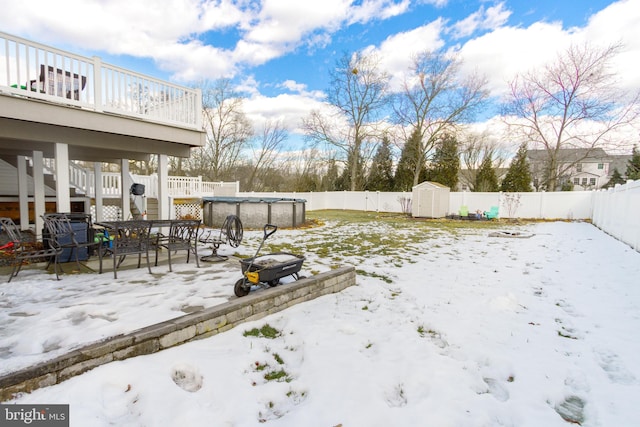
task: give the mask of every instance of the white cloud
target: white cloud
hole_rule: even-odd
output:
[[[180,44],[174,43],[163,47],[161,51],[156,53],[155,59],[161,69],[174,72],[173,78],[180,81],[197,81],[210,76],[227,77],[231,77],[236,74],[237,70],[236,64],[230,51],[219,49],[208,45],[204,45],[198,41],[192,41],[185,44]]]
[[[260,128],[267,120],[282,120],[284,125],[291,132],[301,134],[304,132],[300,129],[302,119],[310,114],[312,110],[323,110],[327,105],[320,100],[306,94],[281,94],[274,97],[268,97],[258,94],[245,101],[244,106],[245,111],[256,128]]]
[[[200,4],[200,21],[199,31],[205,31],[228,28],[238,24],[241,26],[247,25],[246,21],[252,16],[243,11],[235,4],[236,2],[229,0],[220,0],[216,2],[211,1]]]
[[[398,90],[401,86],[404,74],[411,65],[413,56],[418,53],[424,51],[432,51],[440,49],[444,46],[444,41],[441,36],[445,23],[443,19],[438,19],[428,24],[406,32],[402,32],[390,36],[381,43],[379,47],[370,46],[364,51],[370,53],[376,53],[381,60],[380,66],[390,74],[392,78],[391,85],[392,90]]]
[[[251,97],[259,96],[260,94],[258,89],[259,87],[259,82],[255,78],[255,76],[251,75],[245,78],[237,85],[234,88],[235,91],[242,94],[247,94]]]
[[[614,3],[591,17],[587,26],[583,31],[583,38],[601,44],[610,44],[619,42],[623,44],[623,51],[614,61],[616,71],[620,80],[621,87],[629,91],[636,91],[640,89],[640,73],[638,69],[640,65],[640,21],[640,6],[636,0],[627,0]]]
[[[327,46],[333,33],[346,25],[385,19],[408,12],[410,0],[365,0],[355,3],[350,0],[299,1],[295,0],[234,1],[230,0],[149,0],[143,3],[127,0],[69,0],[63,5],[47,0],[31,0],[24,5],[13,2],[4,5],[0,25],[6,31],[22,34],[55,45],[63,45],[95,51],[100,50],[116,55],[153,58],[163,70],[173,73],[174,78],[184,81],[206,78],[230,77],[245,67],[259,65],[284,55],[300,46]],[[234,45],[204,45],[203,41],[211,32],[229,31],[241,37]]]
[[[3,3],[0,25],[3,31],[18,34],[56,46],[75,46],[92,51],[101,50],[111,53],[153,58],[162,69],[174,73],[174,78],[184,81],[237,76],[248,66],[263,64],[303,46],[328,46],[336,31],[351,23],[366,23],[404,14],[410,9],[410,0],[333,0],[311,1],[289,0],[150,0],[143,2],[124,0],[67,0],[64,5],[48,0],[30,0],[26,2],[10,1]],[[525,27],[505,26],[510,13],[504,2],[481,7],[474,13],[449,27],[446,18],[435,18],[428,24],[388,36],[380,45],[367,47],[366,51],[378,53],[384,67],[393,77],[392,86],[396,88],[410,65],[412,55],[421,51],[444,48],[446,36],[471,37],[479,31],[487,32],[458,46],[467,71],[478,71],[488,77],[492,94],[500,97],[508,90],[507,82],[518,73],[553,59],[557,52],[575,41],[592,40],[596,44],[624,43],[624,50],[615,63],[623,88],[636,91],[640,86],[640,75],[637,71],[640,54],[640,9],[637,0],[622,0],[614,3],[592,16],[585,28],[565,28],[561,22],[537,22]],[[297,82],[286,81],[281,85],[292,93],[270,98],[259,95],[259,83],[249,77],[242,86],[252,96],[249,102],[258,116],[268,116],[279,110],[292,114],[291,124],[322,103],[322,96]],[[228,45],[206,45],[202,40],[211,33],[229,31]],[[416,3],[444,7],[447,0],[421,0]],[[234,44],[233,37],[237,34],[242,38]]]
[[[619,42],[624,43],[625,51],[615,61],[615,70],[620,78],[622,87],[636,91],[640,85],[640,75],[637,71],[640,48],[640,11],[637,1],[629,0],[615,3],[591,17],[585,28],[565,28],[561,22],[537,22],[525,28],[504,26],[467,42],[460,49],[467,71],[477,70],[488,77],[491,93],[496,96],[503,96],[508,89],[507,83],[513,79],[516,74],[538,67],[555,59],[558,53],[564,50],[572,43],[582,43],[586,41],[598,46]]]
[[[467,37],[479,30],[483,30],[494,29],[506,23],[512,12],[506,9],[503,2],[486,9],[482,6],[479,10],[470,15],[466,18],[455,23],[452,27],[454,38],[462,38]]]
[[[561,22],[536,22],[527,27],[504,26],[511,12],[506,9],[503,2],[488,8],[481,8],[466,19],[455,24],[451,27],[457,36],[468,35],[479,30],[492,30],[484,35],[471,39],[458,48],[464,63],[463,72],[471,73],[476,71],[488,77],[491,94],[498,97],[506,95],[508,84],[517,74],[542,65],[555,59],[558,53],[573,43],[581,43],[588,40],[597,45],[601,45],[622,42],[625,48],[614,62],[622,87],[636,92],[640,87],[640,75],[637,71],[640,54],[640,11],[635,0],[624,0],[613,4],[592,16],[585,28],[565,28]],[[422,50],[442,49],[447,31],[445,19],[440,18],[427,25],[408,31],[391,35],[377,47],[369,46],[366,51],[377,52],[382,59],[382,65],[392,76],[392,88],[397,89],[404,73],[410,64],[411,55]]]
[[[364,23],[374,19],[385,19],[405,13],[409,8],[410,4],[410,0],[402,0],[398,2],[394,0],[363,0],[360,5],[354,6],[350,9],[350,15],[349,24],[357,22]]]
[[[448,4],[448,0],[418,0],[417,3],[420,4],[430,4],[436,7],[444,7]]]
[[[322,91],[318,90],[309,90],[307,85],[302,83],[297,82],[293,80],[287,80],[277,85],[278,87],[286,89],[291,92],[300,95],[304,96],[309,97],[316,100],[323,100],[326,98],[326,94]]]
[[[502,96],[508,89],[508,82],[518,73],[540,65],[556,57],[557,49],[568,46],[571,37],[562,27],[560,23],[536,23],[527,28],[503,27],[469,41],[462,46],[460,53],[464,63],[463,71],[472,72],[476,70],[487,77],[489,81],[489,88],[493,96]]]

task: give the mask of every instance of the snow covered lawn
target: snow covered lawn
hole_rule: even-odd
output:
[[[529,238],[488,237],[492,229],[445,229],[410,221],[404,226],[383,221],[364,223],[332,222],[308,230],[278,230],[262,252],[285,250],[307,256],[302,273],[319,272],[338,264],[354,264],[359,272],[357,286],[292,308],[219,335],[151,355],[108,364],[56,386],[41,389],[16,399],[15,403],[70,403],[72,426],[272,426],[436,426],[440,427],[531,426],[629,426],[637,424],[640,388],[640,254],[587,223],[552,222],[516,226],[504,224],[503,231],[534,235]],[[85,275],[75,283],[65,283],[64,288],[45,275],[32,273],[0,286],[0,355],[4,372],[26,361],[38,360],[48,339],[60,351],[83,342],[182,314],[180,307],[205,305],[229,299],[240,269],[223,274],[187,274],[194,266],[179,263],[172,274],[156,275],[150,284],[140,272],[126,272],[114,287],[90,283],[103,279],[96,275]],[[253,256],[262,232],[246,232],[242,254]],[[87,300],[77,295],[79,287],[87,290]],[[53,302],[71,298],[66,307]],[[19,311],[25,316],[8,316]]]

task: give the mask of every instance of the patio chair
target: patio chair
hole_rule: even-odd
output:
[[[95,241],[91,232],[91,220],[89,215],[81,214],[52,213],[43,215],[45,230],[42,237],[47,237],[50,245],[61,250],[54,257],[50,257],[47,266],[53,262],[56,272],[59,267],[62,272],[62,266],[58,267],[59,264],[71,262],[72,258],[74,259],[79,271],[81,268],[80,260],[87,260],[90,254],[97,253],[99,258],[100,270],[102,263],[102,252],[100,249],[100,243]]]
[[[114,279],[117,279],[117,269],[122,263],[127,255],[138,255],[138,263],[137,267],[140,268],[142,255],[145,255],[148,270],[151,275],[152,272],[149,260],[150,235],[151,225],[151,221],[139,220],[131,220],[127,221],[117,221],[109,223],[109,233],[113,238],[108,245],[102,247],[103,256],[111,256],[113,260],[113,267]],[[102,273],[102,264],[99,272]]]
[[[167,251],[168,257],[169,271],[172,271],[172,263],[171,254],[183,250],[187,252],[187,263],[189,263],[191,253],[193,253],[195,258],[197,267],[200,268],[199,264],[197,250],[197,237],[200,225],[200,220],[175,220],[170,223],[168,236],[161,233],[156,234],[155,247],[155,266],[157,266],[158,260],[158,252],[164,247]]]
[[[494,219],[498,217],[499,211],[499,207],[497,206],[491,206],[489,211],[485,211],[484,214],[484,216],[488,219]]]
[[[52,257],[58,256],[62,251],[62,249],[50,244],[47,240],[43,239],[42,247],[38,242],[28,242],[23,239],[22,233],[11,218],[3,217],[0,220],[0,234],[2,243],[0,246],[0,256],[9,262],[12,269],[8,282],[10,282],[20,272],[22,265],[31,261],[38,262],[48,260]],[[59,281],[59,274],[56,263],[54,266],[56,277]]]
[[[459,210],[459,215],[460,219],[468,219],[469,212],[468,207],[469,206],[463,205],[462,205]]]
[[[75,73],[72,75],[70,71],[41,64],[40,67],[40,74],[38,80],[30,80],[29,85],[31,91],[38,92],[61,97],[63,96],[69,99],[80,100],[80,92],[84,90],[87,82],[87,77]]]
[[[218,262],[228,260],[227,256],[218,254],[219,247],[223,244],[227,244],[233,247],[237,247],[241,244],[243,237],[243,228],[242,223],[238,216],[234,215],[228,215],[222,225],[219,231],[211,229],[205,230],[204,228],[198,239],[200,243],[211,245],[212,253],[200,258],[201,261],[212,262]]]

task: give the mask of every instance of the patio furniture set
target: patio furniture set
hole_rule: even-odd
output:
[[[146,261],[147,269],[151,274],[150,253],[155,253],[154,266],[158,266],[158,256],[161,251],[166,250],[170,272],[176,251],[185,251],[187,255],[185,262],[189,262],[192,254],[199,268],[198,247],[198,236],[204,233],[199,220],[190,219],[162,220],[136,220],[101,222],[92,223],[90,215],[84,214],[55,213],[43,215],[44,225],[42,242],[29,241],[10,218],[0,218],[0,255],[12,268],[8,281],[17,276],[24,264],[35,262],[47,262],[46,269],[53,264],[57,280],[63,271],[62,264],[75,262],[79,271],[82,266],[80,262],[97,255],[100,274],[103,270],[103,260],[108,257],[112,259],[114,279],[117,278],[117,270],[127,256],[137,256],[139,269],[143,255]]]
[[[223,243],[237,248],[242,241],[243,229],[241,221],[234,215],[228,215],[219,232],[201,227],[201,221],[194,219],[166,220],[136,220],[101,222],[93,224],[90,215],[70,213],[52,213],[43,215],[44,225],[42,243],[28,240],[10,218],[0,217],[0,255],[12,268],[8,281],[17,276],[23,265],[32,262],[47,262],[46,269],[53,263],[56,277],[59,281],[63,264],[75,261],[78,271],[82,269],[81,262],[92,256],[98,256],[99,273],[103,273],[103,259],[111,258],[113,265],[113,276],[117,280],[117,271],[127,256],[137,256],[137,268],[141,268],[143,255],[147,269],[151,275],[150,253],[155,252],[154,266],[158,266],[158,253],[166,249],[169,271],[172,271],[172,255],[179,251],[186,251],[186,262],[189,263],[192,254],[198,267],[201,261],[223,261],[228,258],[216,253]],[[267,223],[263,229],[263,238],[254,256],[240,261],[242,276],[235,284],[234,292],[237,297],[247,296],[252,288],[264,286],[273,287],[279,285],[282,279],[289,276],[298,281],[306,276],[298,274],[306,257],[286,252],[278,252],[260,256],[258,254],[267,238],[277,231],[277,226]],[[212,254],[198,259],[198,243],[211,245]]]
[[[498,218],[499,212],[499,206],[491,206],[489,211],[484,211],[478,210],[474,212],[470,212],[467,205],[462,205],[459,210],[457,214],[448,215],[448,219],[469,220],[492,220]]]

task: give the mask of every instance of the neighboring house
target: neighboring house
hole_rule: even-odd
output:
[[[631,157],[630,155],[609,155],[601,147],[592,149],[562,149],[559,153],[559,163],[558,168],[561,172],[557,183],[558,189],[570,183],[575,191],[600,189],[608,183],[615,168],[624,176],[627,162]],[[537,190],[542,190],[541,186],[544,181],[544,173],[547,156],[547,150],[527,150],[527,156],[533,181],[533,187]]]

